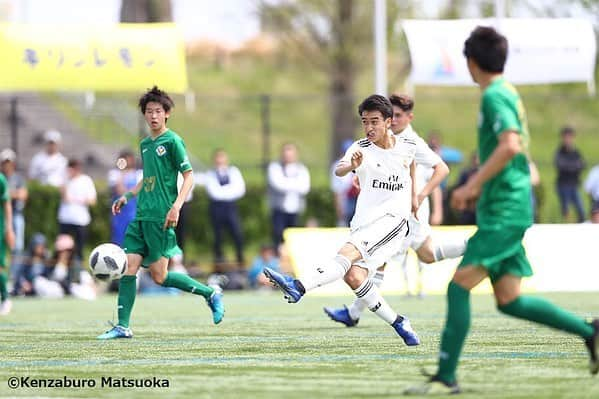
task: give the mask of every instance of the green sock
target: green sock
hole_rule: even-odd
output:
[[[203,296],[205,298],[209,298],[214,291],[214,289],[199,282],[187,275],[182,273],[172,272],[168,272],[162,286],[167,287],[174,287],[184,291]]]
[[[137,287],[136,282],[137,277],[134,275],[125,275],[121,277],[119,284],[118,305],[118,324],[123,327],[128,328],[129,326],[130,317],[135,300]]]
[[[5,301],[8,297],[7,286],[7,276],[6,272],[3,270],[1,271],[0,272],[0,299],[1,301]]]
[[[464,344],[470,325],[470,292],[459,285],[451,281],[448,287],[447,296],[447,313],[445,326],[442,335],[437,376],[443,381],[450,384],[456,382],[456,371],[460,354]]]
[[[502,312],[515,317],[532,321],[542,324],[564,331],[579,335],[584,338],[588,338],[592,336],[594,332],[593,327],[581,318],[561,308],[542,298],[529,296],[520,296],[506,305],[497,307]]]

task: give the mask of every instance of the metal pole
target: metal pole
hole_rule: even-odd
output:
[[[271,133],[270,114],[271,96],[263,93],[260,97],[261,114],[262,130],[262,162],[263,170],[265,173],[267,168],[270,161],[270,147]]]
[[[386,37],[387,33],[386,4],[386,0],[374,0],[374,20],[373,22],[375,55],[375,93],[386,96],[387,94],[387,44]]]

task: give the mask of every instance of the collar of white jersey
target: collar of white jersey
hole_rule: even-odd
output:
[[[414,133],[413,129],[411,125],[412,124],[408,124],[406,128],[399,133],[397,133],[398,137],[400,135],[408,135],[412,133]]]

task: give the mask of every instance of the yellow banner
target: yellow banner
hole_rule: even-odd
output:
[[[130,91],[139,92],[156,85],[169,92],[184,92],[187,88],[187,78],[184,46],[181,34],[172,23],[154,24],[122,24],[107,26],[72,26],[0,24],[0,52],[2,59],[0,66],[0,90],[65,91]]]

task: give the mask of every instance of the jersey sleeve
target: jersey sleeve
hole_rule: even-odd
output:
[[[7,188],[7,181],[3,174],[2,176],[0,173],[0,202],[4,203],[10,199],[9,195],[9,191]]]
[[[186,152],[185,144],[181,138],[177,137],[173,142],[172,154],[173,160],[174,165],[177,170],[182,173],[192,170],[192,167]]]
[[[426,168],[433,168],[442,161],[441,157],[431,149],[429,145],[420,137],[416,137],[414,140],[416,144],[415,161],[417,165],[420,165]]]
[[[506,131],[515,131],[519,133],[521,132],[521,128],[516,108],[515,107],[511,107],[508,101],[500,95],[493,93],[484,96],[482,106],[484,120],[489,121],[489,125],[495,135],[499,135]]]

